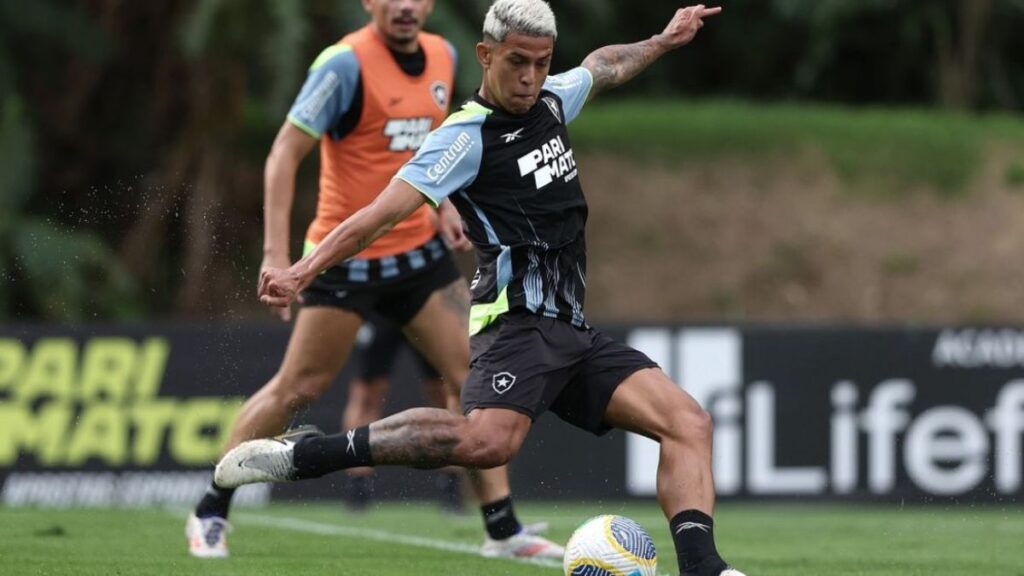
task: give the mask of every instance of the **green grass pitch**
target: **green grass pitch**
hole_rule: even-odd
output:
[[[475,514],[459,517],[441,515],[431,503],[386,504],[359,515],[347,513],[339,504],[277,505],[264,509],[240,509],[233,513],[234,532],[230,536],[232,557],[225,560],[199,560],[188,557],[183,534],[184,512],[159,510],[41,510],[0,508],[0,575],[161,575],[168,574],[239,575],[301,574],[362,575],[554,576],[562,572],[558,567],[479,558],[472,553],[482,538],[481,520]],[[751,576],[820,576],[824,575],[933,576],[995,575],[1024,576],[1024,508],[949,506],[928,507],[722,504],[716,515],[716,534],[721,553]],[[659,574],[677,574],[674,552],[665,523],[655,503],[551,503],[521,503],[516,507],[523,521],[550,520],[550,537],[563,542],[583,519],[602,513],[622,514],[637,520],[653,535],[659,554]]]

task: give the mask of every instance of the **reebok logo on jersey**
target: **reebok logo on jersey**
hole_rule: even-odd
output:
[[[501,137],[506,144],[511,143],[522,138],[522,133],[525,127],[517,129],[513,132],[507,133],[502,135]]]
[[[457,166],[466,156],[469,150],[473,147],[474,141],[467,132],[461,132],[437,162],[426,170],[426,175],[434,184],[440,184],[455,166]]]
[[[518,159],[520,175],[524,177],[532,173],[538,190],[550,184],[555,177],[564,178],[565,183],[570,181],[577,176],[576,164],[572,150],[566,147],[560,136],[556,136],[551,141],[523,156]]]
[[[501,372],[492,376],[492,388],[500,395],[508,391],[516,382],[516,376],[508,372]]]
[[[431,130],[433,120],[429,117],[420,117],[418,118],[401,118],[389,120],[384,129],[384,136],[390,138],[389,150],[394,152],[415,151],[420,147]]]

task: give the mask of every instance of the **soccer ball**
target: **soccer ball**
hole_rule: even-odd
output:
[[[566,546],[563,564],[565,576],[656,576],[656,551],[651,539],[641,526],[631,519],[620,516],[602,515],[587,520],[572,535]]]

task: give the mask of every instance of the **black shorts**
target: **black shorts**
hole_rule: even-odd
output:
[[[499,407],[511,409],[527,415],[534,420],[548,409],[573,425],[598,435],[608,432],[611,428],[604,421],[608,403],[618,385],[637,370],[658,366],[644,354],[611,339],[593,328],[578,328],[562,320],[548,318],[526,312],[512,311],[471,339],[471,371],[462,391],[461,401],[466,414],[477,408]]]
[[[393,323],[382,319],[378,316],[368,320],[362,330],[366,330],[367,338],[363,341],[361,332],[355,349],[358,363],[360,367],[359,373],[361,378],[366,381],[388,376],[396,362],[396,358],[404,348],[409,348],[414,357],[419,373],[430,379],[440,378],[436,371],[417,350],[408,343],[400,328]]]
[[[301,295],[302,307],[327,306],[353,311],[367,321],[376,314],[400,326],[406,325],[420,310],[434,292],[448,286],[462,277],[451,254],[437,237],[421,247],[401,255],[375,260],[350,261],[330,268],[319,275]]]

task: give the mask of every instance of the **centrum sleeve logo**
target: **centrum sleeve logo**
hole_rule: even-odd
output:
[[[466,132],[462,131],[455,139],[442,155],[440,159],[432,166],[427,169],[426,175],[434,184],[440,184],[451,172],[459,163],[463,161],[474,144],[473,138]]]
[[[329,99],[340,83],[340,79],[334,71],[328,71],[317,85],[301,108],[298,114],[299,118],[306,122],[312,122],[318,117]]]
[[[429,117],[419,117],[415,118],[398,118],[389,120],[386,124],[383,132],[384,136],[390,138],[389,150],[393,152],[401,152],[418,150],[431,130],[433,120]]]
[[[550,184],[554,178],[563,178],[566,183],[577,177],[577,170],[573,152],[566,147],[560,136],[556,136],[546,144],[532,151],[518,159],[520,175],[524,177],[533,173],[536,187],[538,190]]]

